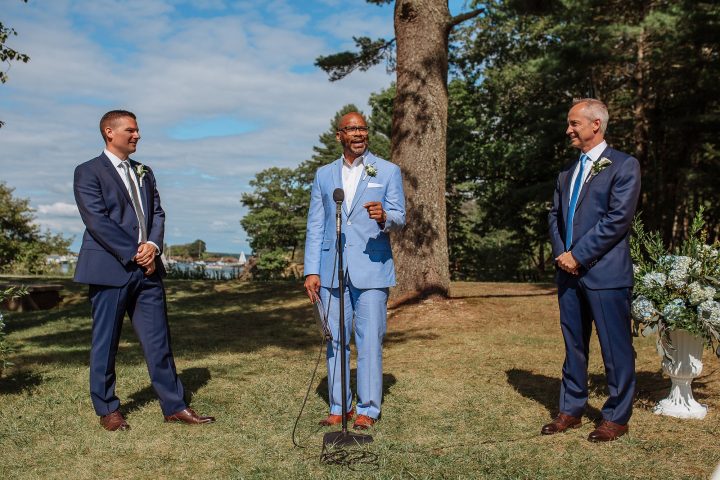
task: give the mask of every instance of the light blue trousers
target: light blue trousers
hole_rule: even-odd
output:
[[[357,413],[376,419],[380,416],[382,395],[382,345],[386,329],[388,289],[357,289],[347,280],[344,293],[347,383],[345,389],[347,393],[347,406],[349,411],[352,404],[352,394],[349,387],[350,377],[350,338],[353,331],[357,350]],[[330,414],[340,415],[342,411],[342,398],[340,352],[339,307],[339,288],[332,289],[323,287],[320,292],[322,301],[327,310],[329,304],[329,322],[334,341],[327,343],[327,361]]]

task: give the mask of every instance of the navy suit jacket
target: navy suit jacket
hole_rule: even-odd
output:
[[[76,167],[74,175],[74,195],[81,216],[86,228],[84,234],[74,277],[75,282],[119,287],[125,285],[133,272],[140,268],[133,259],[137,252],[139,244],[138,221],[129,193],[115,167],[107,156],[103,154]],[[145,166],[147,171],[143,179],[140,195],[146,219],[147,238],[161,248],[163,247],[165,214],[161,206],[154,176],[151,170]],[[162,276],[166,273],[161,262],[156,256],[156,272]],[[140,163],[130,160],[133,170]]]
[[[633,271],[629,248],[630,227],[635,213],[640,193],[641,179],[639,163],[634,157],[608,147],[599,158],[608,158],[612,163],[596,175],[591,173],[580,191],[573,220],[573,236],[570,250],[581,265],[579,279],[588,289],[624,288],[633,286]],[[549,230],[554,259],[565,251],[566,218],[570,196],[571,182],[578,160],[567,165],[559,174],[554,195],[552,208],[549,214]],[[574,276],[558,268],[556,280],[560,286]]]

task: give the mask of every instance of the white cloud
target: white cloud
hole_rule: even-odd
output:
[[[272,166],[294,166],[311,156],[319,134],[326,130],[335,111],[352,102],[368,112],[367,96],[389,85],[391,79],[381,65],[367,72],[357,72],[341,82],[329,83],[325,74],[315,69],[303,74],[318,56],[342,49],[336,38],[349,42],[352,35],[386,36],[392,29],[392,20],[381,16],[383,9],[366,5],[348,11],[331,0],[316,0],[326,4],[323,15],[308,14],[300,3],[281,0],[270,2],[219,2],[203,6],[205,15],[189,18],[180,14],[183,8],[200,11],[195,2],[159,1],[54,1],[40,4],[13,2],[3,5],[3,22],[19,31],[12,46],[31,55],[30,63],[13,65],[8,83],[0,87],[0,118],[7,123],[0,131],[2,178],[22,197],[30,197],[43,227],[73,233],[82,232],[82,224],[69,213],[74,204],[71,182],[75,166],[98,155],[103,147],[97,125],[100,116],[111,108],[127,108],[137,113],[142,137],[135,158],[152,167],[158,179],[163,206],[167,212],[166,242],[178,244],[203,237],[211,250],[236,250],[238,240],[245,251],[249,250],[239,222],[245,210],[238,201],[256,172]],[[237,135],[191,140],[173,140],[168,133],[174,127],[217,118],[231,118],[258,126],[255,130]]]
[[[37,210],[38,213],[44,215],[50,215],[58,217],[78,217],[79,215],[78,209],[76,205],[62,202],[56,202],[50,205],[38,205]]]

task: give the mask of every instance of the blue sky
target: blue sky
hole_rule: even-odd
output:
[[[15,189],[16,196],[29,198],[41,227],[75,237],[72,249],[78,250],[83,228],[72,194],[73,167],[99,154],[103,146],[96,123],[109,109],[122,108],[136,112],[143,137],[133,158],[151,166],[156,174],[166,217],[166,243],[186,243],[201,237],[211,251],[250,252],[247,239],[239,223],[245,212],[239,201],[242,193],[250,191],[248,183],[258,171],[272,166],[293,167],[310,157],[320,134],[328,129],[330,119],[344,104],[353,103],[366,111],[368,95],[388,86],[394,77],[382,65],[332,84],[313,64],[316,57],[353,47],[352,36],[392,37],[392,5],[378,7],[359,0],[272,0],[268,1],[218,0],[31,0],[26,4],[17,0],[0,0],[0,20],[19,32],[7,44],[31,56],[29,64],[0,65],[8,74],[9,82],[0,86],[0,118],[7,123],[0,131],[0,179]],[[465,10],[463,0],[450,1],[453,15]]]

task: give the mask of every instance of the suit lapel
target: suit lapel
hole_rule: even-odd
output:
[[[591,172],[589,176],[583,185],[576,205],[576,212],[581,204],[587,193],[594,178],[601,173],[595,174]],[[600,156],[597,161],[609,155],[609,147],[607,147]],[[595,163],[593,161],[593,166]]]
[[[572,163],[573,167],[568,169],[565,173],[564,184],[562,192],[561,204],[567,215],[567,208],[569,204],[570,199],[569,198],[571,186],[572,177],[572,173],[576,167],[577,169],[576,163]]]
[[[120,175],[116,168],[113,164],[111,160],[103,153],[101,157],[103,164],[106,168],[106,174],[110,179],[122,193],[128,202],[132,205],[132,201],[129,193],[123,181],[120,177]]]
[[[360,181],[357,187],[350,210],[349,215],[354,211],[354,209],[359,202],[369,182],[370,177],[367,173],[365,168],[368,166],[374,166],[376,162],[372,157],[368,154],[364,161],[364,166]]]

